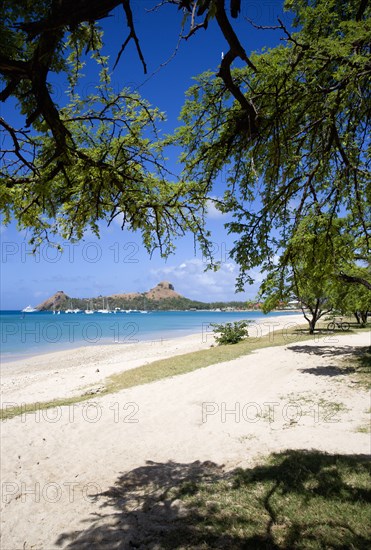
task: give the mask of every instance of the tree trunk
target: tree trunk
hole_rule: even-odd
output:
[[[368,313],[368,311],[361,311],[360,314],[361,319],[362,323],[362,325],[366,325],[367,321]]]
[[[309,327],[309,332],[310,334],[314,334],[315,326],[317,321],[316,316],[313,315],[311,319],[308,319]]]
[[[356,311],[355,310],[354,315],[356,319],[358,324],[361,324],[361,320],[358,312]]]

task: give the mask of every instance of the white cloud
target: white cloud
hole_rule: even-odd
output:
[[[215,200],[218,200],[218,197],[213,197],[207,200],[207,213],[206,215],[208,219],[213,220],[219,220],[227,218],[229,215],[228,213],[224,213],[217,209]]]
[[[121,212],[119,212],[113,219],[113,223],[117,225],[121,228],[123,224],[124,220],[124,214]]]
[[[257,290],[256,284],[248,288],[245,293],[235,293],[235,289],[236,279],[238,275],[238,266],[233,262],[229,261],[221,264],[220,269],[215,272],[211,270],[205,271],[206,265],[203,261],[197,258],[193,258],[185,261],[178,265],[168,266],[157,269],[152,269],[150,273],[155,285],[161,280],[167,280],[173,284],[176,291],[188,298],[206,302],[213,301],[229,301],[233,300],[242,301],[248,297],[255,297]]]

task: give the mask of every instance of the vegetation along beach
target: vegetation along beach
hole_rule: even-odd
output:
[[[371,546],[371,378],[371,275],[370,90],[371,5],[367,0],[42,0],[2,1],[0,8],[0,202],[1,276],[0,295],[1,361],[0,550],[212,550],[368,550]]]

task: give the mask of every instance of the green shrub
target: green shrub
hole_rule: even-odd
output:
[[[217,324],[211,324],[214,333],[216,342],[220,345],[236,344],[248,336],[248,332],[247,328],[248,324],[248,321],[238,321],[233,323]],[[218,337],[217,334],[221,334]]]

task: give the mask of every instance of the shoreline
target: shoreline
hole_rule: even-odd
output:
[[[205,333],[199,332],[190,335],[158,340],[127,344],[122,343],[105,345],[99,344],[46,353],[24,359],[3,364],[1,370],[1,402],[32,403],[80,395],[88,390],[95,391],[103,384],[105,379],[113,374],[126,371],[161,359],[207,349],[215,342],[213,334],[209,332]],[[303,319],[301,315],[292,315],[289,320],[284,316],[276,316],[269,319],[264,317],[264,321],[251,323],[249,327],[249,337],[256,338],[271,333],[275,330],[284,330],[289,325],[303,325]]]
[[[151,343],[152,344],[194,336],[194,332],[186,334],[176,335],[166,338],[147,338],[149,339],[122,341],[123,342],[112,341],[108,338],[102,338],[101,341],[95,342],[91,342],[87,345],[83,340],[75,341],[72,346],[70,342],[66,342],[65,345],[51,351],[45,347],[41,350],[31,353],[26,353],[23,355],[19,355],[5,356],[0,354],[0,370],[2,365],[6,370],[17,363],[42,358],[45,356],[52,356],[58,354],[66,354],[83,350],[98,348],[103,347],[107,349],[114,347],[118,349],[120,346],[123,350],[126,347],[138,346]]]
[[[139,315],[135,314],[133,317],[117,316],[85,316],[69,326],[68,321],[77,319],[72,315],[63,315],[61,319],[50,316],[50,322],[45,325],[38,323],[40,313],[42,319],[48,318],[51,312],[38,312],[34,317],[31,313],[26,318],[35,322],[34,327],[14,327],[11,322],[4,322],[3,331],[3,344],[7,344],[8,337],[12,338],[14,333],[19,341],[15,343],[17,349],[0,353],[0,363],[5,369],[19,361],[27,361],[32,358],[42,356],[49,353],[66,352],[86,347],[143,344],[150,342],[186,337],[195,334],[196,328],[194,323],[191,327],[185,326],[170,330],[166,329],[147,331],[146,326],[142,332],[138,323]],[[243,313],[257,315],[247,320],[252,324],[271,320],[279,317],[290,319],[299,315],[305,323],[301,312],[279,310],[264,314],[260,311],[251,310],[241,311],[221,312],[210,310],[197,311],[199,312],[177,311],[171,312],[198,314],[202,315],[209,314],[233,314],[239,316],[241,321],[244,317]],[[87,333],[82,335],[75,332],[76,324],[86,323],[83,327],[87,328],[93,325],[97,330],[96,337],[92,337]],[[108,330],[106,325],[100,325],[99,321],[107,321],[108,318],[115,322]],[[32,336],[39,346],[29,346],[29,337],[32,344]],[[202,330],[207,321],[201,321],[198,329]],[[239,319],[214,320],[223,323]],[[19,352],[25,345],[27,350]],[[169,313],[168,311],[151,313]],[[10,325],[8,334],[8,323]],[[210,319],[210,323],[215,319]],[[55,324],[56,320],[59,324]]]

